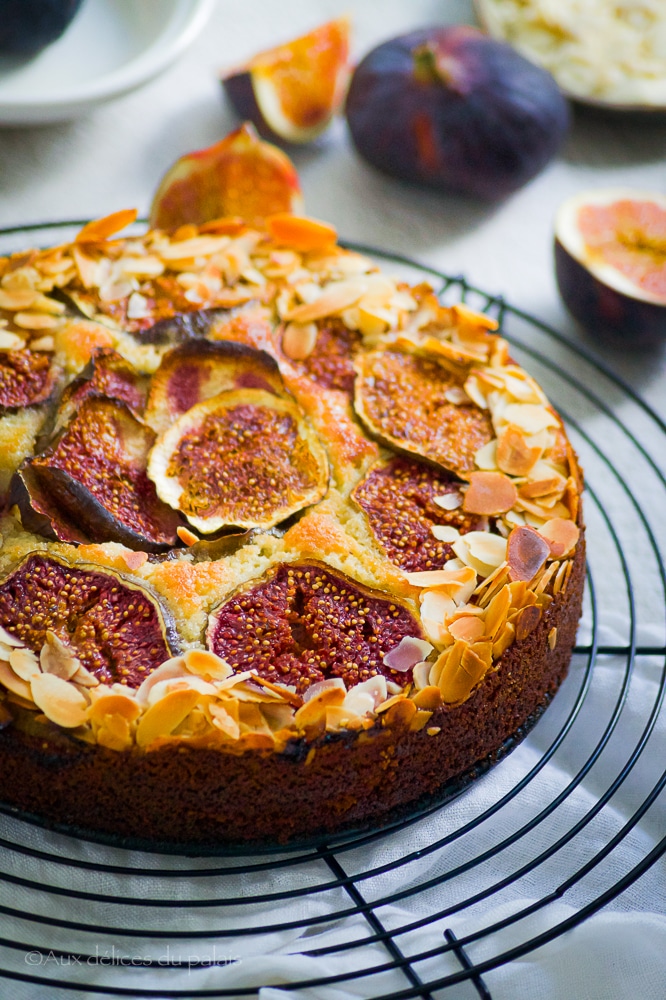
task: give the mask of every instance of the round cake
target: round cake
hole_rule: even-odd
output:
[[[411,287],[384,274],[365,256],[337,246],[333,228],[302,218],[274,217],[261,232],[233,219],[119,238],[133,214],[121,212],[86,225],[72,243],[0,259],[0,486],[4,499],[0,554],[0,801],[51,826],[134,843],[206,848],[294,843],[383,826],[456,792],[513,747],[548,703],[567,672],[581,607],[584,573],[580,471],[560,419],[535,381],[513,359],[493,320],[462,305],[443,306],[427,284]]]

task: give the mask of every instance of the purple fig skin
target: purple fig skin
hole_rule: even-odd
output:
[[[499,201],[522,186],[544,168],[558,149],[569,127],[569,106],[551,75],[526,60],[509,46],[489,38],[471,26],[424,28],[388,41],[371,51],[360,63],[352,78],[345,109],[353,142],[361,156],[384,173],[436,189],[458,192],[488,201]]]
[[[557,238],[554,246],[556,278],[560,294],[569,311],[595,340],[606,341],[613,346],[628,349],[648,350],[657,347],[666,340],[666,301],[662,305],[625,294],[602,282],[569,253]]]
[[[284,144],[286,140],[270,128],[266,122],[255,97],[251,74],[248,70],[239,70],[221,79],[222,86],[234,110],[241,120],[252,122],[260,136],[269,141]]]

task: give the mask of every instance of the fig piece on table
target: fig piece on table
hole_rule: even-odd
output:
[[[159,499],[146,471],[147,457],[155,439],[154,431],[136,419],[123,403],[97,396],[90,396],[82,402],[73,418],[42,454],[27,462],[58,509],[95,542],[116,541],[136,550],[163,552],[178,544],[177,528],[184,520]]]
[[[268,529],[322,498],[328,489],[328,463],[325,451],[306,419],[294,402],[260,389],[238,389],[225,392],[192,407],[159,437],[149,456],[148,473],[163,501],[183,513],[193,528],[207,535],[228,527]]]
[[[390,561],[408,573],[441,569],[448,560],[455,557],[451,544],[436,537],[432,530],[436,526],[449,526],[461,534],[481,529],[486,520],[464,513],[462,508],[463,500],[459,481],[450,473],[407,458],[396,456],[374,464],[352,493],[352,500],[363,510],[372,533]]]
[[[666,244],[666,196],[627,189],[603,189],[582,193],[566,200],[558,211],[555,224],[555,264],[558,287],[566,306],[593,338],[609,340],[612,344],[630,349],[654,347],[664,342],[666,335],[666,265],[664,255]]]
[[[57,385],[58,373],[48,353],[26,349],[8,351],[0,351],[0,410],[14,410],[47,402],[52,396]]]
[[[166,353],[151,380],[145,415],[146,422],[159,434],[168,429],[177,418],[197,404],[232,389],[258,389],[281,396],[287,395],[276,361],[266,352],[232,341],[211,341],[200,339],[187,341]]]
[[[547,165],[561,144],[569,126],[568,105],[551,75],[524,58],[507,44],[490,39],[473,26],[457,25],[420,29],[385,42],[366,55],[353,74],[346,101],[346,115],[353,143],[363,158],[386,174],[440,190],[455,191],[489,201],[500,200],[522,186]]]
[[[349,43],[350,27],[348,19],[343,17],[322,25],[305,35],[283,45],[258,54],[243,66],[231,70],[221,75],[221,82],[227,95],[240,117],[251,120],[262,135],[270,139],[300,144],[312,141],[326,129],[342,105],[349,75]]]
[[[392,350],[377,350],[359,356],[356,363],[357,376],[355,385],[354,406],[358,417],[371,435],[390,448],[430,462],[464,478],[474,469],[474,454],[495,437],[489,415],[474,405],[450,402],[447,393],[455,400],[464,382],[438,362],[418,354]]]
[[[288,156],[275,146],[260,139],[252,125],[246,123],[210,148],[188,154],[177,161],[163,177],[155,194],[150,213],[151,228],[172,230],[189,223],[199,225],[225,217],[241,217],[250,225],[261,228],[266,216],[281,212],[301,212],[302,200],[298,175]]]
[[[83,564],[73,565],[51,554],[32,552],[0,582],[0,625],[38,655],[47,641],[47,632],[51,632],[102,683],[118,682],[136,688],[159,665],[179,651],[177,636],[168,611],[148,588],[109,569]]]
[[[283,685],[293,685],[301,693],[320,680],[340,677],[349,688],[379,673],[403,686],[411,681],[411,671],[397,672],[387,666],[383,659],[407,636],[423,639],[421,628],[408,607],[396,599],[370,589],[336,570],[315,562],[278,564],[261,579],[250,581],[225,600],[210,616],[207,634],[208,648],[228,662],[234,671],[255,670],[259,676]]]

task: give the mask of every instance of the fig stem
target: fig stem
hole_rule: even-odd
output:
[[[426,42],[413,50],[414,79],[423,85],[442,84],[454,92],[461,94],[465,91],[456,72],[456,64],[454,60],[446,56],[430,43]]]

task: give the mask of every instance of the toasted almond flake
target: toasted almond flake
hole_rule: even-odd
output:
[[[313,301],[293,309],[289,317],[291,321],[303,324],[335,314],[357,303],[368,290],[368,279],[360,278],[335,282],[331,282],[323,288],[317,298]]]
[[[498,468],[506,474],[516,476],[526,476],[541,457],[543,450],[539,447],[531,447],[528,443],[526,436],[522,429],[510,423],[501,433],[498,438],[496,458]]]
[[[429,727],[428,727],[426,731],[429,736],[434,736],[441,732],[441,727],[433,726]]]
[[[481,638],[485,631],[485,627],[484,623],[480,618],[470,615],[464,615],[456,619],[448,625],[449,633],[457,640],[464,640],[465,642],[472,643]]]
[[[530,581],[543,566],[550,552],[549,543],[534,529],[526,525],[515,527],[509,536],[507,548],[507,558],[511,581]]]
[[[515,485],[507,476],[500,472],[487,471],[471,472],[469,478],[470,484],[464,496],[462,509],[466,512],[483,515],[495,515],[504,513],[512,508],[516,502],[517,492]]]
[[[507,540],[498,535],[482,531],[473,531],[461,536],[466,544],[469,553],[474,559],[487,565],[491,565],[495,568],[501,565],[505,560],[507,548]]]
[[[153,687],[164,679],[184,677],[187,673],[183,658],[179,656],[165,661],[149,674],[136,691],[135,696],[138,702],[142,704],[147,704],[150,693]]]
[[[40,664],[43,671],[67,680],[73,677],[81,666],[80,660],[68,646],[51,630],[46,630],[45,641],[40,653]]]
[[[381,675],[376,675],[353,687],[347,694],[343,703],[343,708],[349,711],[353,710],[354,714],[363,715],[368,711],[374,712],[375,708],[387,700],[387,679]],[[369,698],[369,707],[363,707]]]
[[[406,578],[411,585],[424,588],[435,588],[442,587],[453,590],[461,589],[469,583],[474,575],[467,568],[459,569],[451,569],[445,568],[441,570],[421,571],[404,574]]]
[[[55,351],[55,341],[53,336],[49,335],[45,335],[31,340],[30,345],[30,349],[33,351],[40,351],[49,353]]]
[[[14,648],[9,655],[9,663],[14,672],[19,677],[26,682],[30,682],[34,676],[40,672],[39,659],[33,651],[27,648]]]
[[[122,557],[129,570],[133,572],[141,568],[148,561],[148,556],[146,552],[140,551],[130,551],[123,553]]]
[[[555,650],[557,643],[557,627],[552,627],[549,632],[548,637],[548,644],[551,651]]]
[[[549,507],[528,500],[523,497],[519,496],[516,505],[518,509],[536,517],[541,519],[542,522],[555,518],[569,519],[569,510],[563,503],[557,502],[553,505]]]
[[[559,421],[550,410],[543,405],[527,403],[509,403],[503,413],[503,420],[510,424],[517,425],[529,434],[534,434],[549,428],[559,427]]]
[[[431,643],[416,637],[404,636],[397,646],[384,655],[383,660],[384,664],[393,670],[400,672],[407,672],[418,662],[424,660],[433,650]]]
[[[34,330],[51,329],[57,326],[59,321],[56,317],[45,313],[33,312],[20,312],[15,314],[14,319],[14,323],[23,329]]]
[[[150,316],[150,311],[147,298],[135,290],[129,297],[127,305],[127,317],[130,319],[142,319]]]
[[[31,287],[13,289],[9,290],[0,287],[0,309],[16,312],[30,308],[38,295],[38,289]]]
[[[119,302],[131,295],[135,288],[133,282],[129,280],[122,280],[118,281],[112,281],[106,282],[99,287],[99,297],[101,301],[106,303]]]
[[[88,712],[88,702],[81,692],[73,685],[57,675],[50,673],[39,673],[32,680],[30,686],[34,702],[51,721],[64,728],[75,728],[81,725],[86,721]]]
[[[240,729],[238,720],[231,715],[226,706],[211,704],[210,707],[211,720],[214,726],[233,740],[238,740],[240,736]]]
[[[566,583],[571,572],[572,564],[572,560],[566,560],[561,563],[552,583],[552,590],[554,595],[559,594],[561,590],[566,588]]]
[[[413,667],[412,677],[413,683],[417,691],[426,689],[430,684],[429,679],[432,663],[428,661],[422,661]],[[398,692],[390,692],[394,693]]]
[[[447,543],[452,543],[456,541],[460,538],[460,533],[458,529],[452,526],[433,524],[431,528],[432,535],[438,540]]]
[[[0,683],[9,691],[28,702],[31,706],[34,700],[31,691],[30,684],[18,676],[12,669],[8,663],[0,660]]]
[[[107,693],[93,699],[89,713],[89,720],[101,726],[107,716],[119,716],[129,722],[135,721],[141,713],[141,707],[135,698],[128,695],[115,693]]]
[[[203,235],[173,242],[159,249],[159,257],[170,264],[183,262],[201,257],[208,257],[228,248],[229,240],[227,236],[213,236]]]
[[[257,675],[253,680],[253,683],[257,684],[273,693],[279,698],[283,700],[290,706],[297,709],[301,707],[304,702],[302,697],[283,685],[279,685]]]
[[[572,520],[558,518],[554,518],[546,522],[538,531],[546,539],[550,547],[550,556],[558,559],[571,553],[577,544],[580,534],[579,528]]]
[[[0,642],[7,646],[12,647],[19,648],[23,646],[22,641],[12,634],[2,626],[0,624]]]
[[[452,641],[447,628],[444,622],[423,616],[421,620],[421,624],[428,639],[435,645],[439,647],[443,647],[449,645]]]
[[[101,685],[99,679],[82,665],[80,665],[76,673],[71,676],[71,682],[85,688],[95,688]]]
[[[111,236],[125,228],[135,221],[138,213],[136,209],[128,209],[112,213],[104,217],[90,222],[81,229],[75,238],[75,242],[79,244],[104,242]]]
[[[441,590],[426,590],[421,591],[420,598],[420,604],[421,616],[424,618],[429,618],[436,622],[444,622],[447,617],[455,613],[457,606],[452,597],[447,593]]]
[[[118,271],[128,277],[154,278],[160,276],[165,270],[164,264],[157,256],[151,255],[147,255],[138,257],[130,256],[121,259],[118,263]]]
[[[184,544],[189,547],[200,541],[200,538],[187,528],[184,526],[178,526],[176,530],[177,535]]]
[[[187,717],[197,703],[202,694],[195,688],[184,687],[165,693],[161,698],[153,703],[142,716],[137,726],[136,737],[137,744],[141,747],[147,747],[156,739],[163,736],[169,736]]]
[[[224,680],[234,674],[231,666],[223,659],[210,651],[197,649],[190,649],[183,655],[182,659],[187,670],[192,673],[209,680],[214,679]]]
[[[463,495],[459,492],[456,491],[439,496],[432,497],[434,503],[441,508],[448,511],[451,511],[459,508],[463,500]]]
[[[519,641],[527,637],[538,625],[542,614],[541,610],[537,605],[532,605],[521,609],[513,622],[516,630],[516,640]]]
[[[287,324],[284,331],[281,344],[283,353],[292,360],[298,361],[307,359],[315,348],[318,334],[318,329],[315,323],[300,323],[292,322]]]
[[[330,691],[342,691],[346,693],[346,686],[342,678],[337,677],[330,678],[317,682],[309,687],[303,695],[303,701],[306,703],[321,696]],[[334,699],[334,703],[341,703],[343,698],[338,700]]]
[[[480,327],[485,330],[493,331],[498,329],[499,323],[485,313],[480,313],[471,309],[463,303],[455,303],[452,308],[457,321],[466,324],[476,327]]]
[[[19,350],[24,347],[24,340],[17,335],[3,329],[0,329],[0,350],[7,350],[11,351],[15,350]]]
[[[477,467],[481,470],[488,471],[492,471],[497,469],[497,439],[493,439],[476,451],[474,457],[474,461]]]

